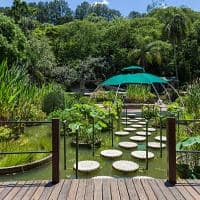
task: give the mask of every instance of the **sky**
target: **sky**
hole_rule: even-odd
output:
[[[100,2],[108,5],[110,8],[119,10],[123,15],[128,15],[130,11],[135,10],[133,11],[146,12],[147,5],[151,3],[153,1],[151,0],[86,0],[87,1],[90,3]],[[200,11],[200,0],[166,0],[167,5],[170,6],[181,6],[183,5],[193,9],[193,10]],[[69,5],[74,11],[76,7],[76,6],[85,0],[83,0],[68,0]],[[12,0],[0,0],[0,7],[5,6],[9,6],[12,4]],[[36,2],[41,1],[41,0],[24,0],[27,2]]]

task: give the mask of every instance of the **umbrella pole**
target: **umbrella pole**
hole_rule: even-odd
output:
[[[154,90],[155,91],[159,101],[160,99],[160,97],[153,83],[151,84]]]
[[[121,85],[119,85],[116,92],[115,98],[115,102],[116,102],[118,94],[118,92],[120,88]]]
[[[171,98],[168,91],[167,91],[166,87],[162,84],[161,85],[165,91],[168,97],[170,102],[172,102]]]

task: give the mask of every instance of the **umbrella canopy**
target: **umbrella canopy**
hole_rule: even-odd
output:
[[[101,83],[101,85],[114,85],[131,84],[150,84],[159,83],[166,84],[167,82],[167,81],[163,79],[158,76],[153,75],[148,73],[138,73],[134,74],[122,74],[114,76]]]
[[[128,66],[130,67],[126,67],[122,69],[122,71],[126,71],[135,70],[141,70],[141,72],[144,72],[144,68],[139,66]]]

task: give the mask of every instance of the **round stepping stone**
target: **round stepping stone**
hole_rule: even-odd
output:
[[[145,118],[143,118],[142,118],[139,117],[134,119],[138,120],[145,120]]]
[[[133,124],[135,125],[131,125],[131,127],[136,128],[142,128],[144,126],[139,124]]]
[[[109,176],[94,176],[96,177],[92,177],[92,179],[113,179],[113,177]]]
[[[146,151],[133,151],[132,153],[131,151],[131,156],[133,156],[135,158],[142,159],[146,159]],[[148,159],[154,158],[154,154],[152,152],[148,152]]]
[[[126,117],[128,118],[125,117],[120,118],[123,120],[127,120],[125,119],[130,120],[130,118]]]
[[[151,132],[155,132],[157,130],[154,128],[148,128],[148,131]],[[146,130],[146,128],[143,128],[143,130]]]
[[[125,131],[119,131],[115,132],[115,135],[120,136],[126,136],[130,134],[129,132]]]
[[[134,141],[141,142],[146,140],[146,138],[142,136],[133,136],[129,138],[130,140]]]
[[[149,142],[148,145],[148,147],[155,148],[155,149],[159,149],[160,147],[160,143],[158,142]],[[162,144],[162,148],[165,148],[167,146],[164,144]]]
[[[131,125],[133,123],[128,121],[127,122],[123,121],[124,122],[120,122],[125,125],[128,124],[126,125]]]
[[[162,142],[166,142],[167,140],[166,136],[162,136]],[[159,136],[157,136],[156,135],[155,140],[160,141],[161,137]]]
[[[138,124],[145,125],[146,125],[146,122],[138,122]]]
[[[138,145],[136,143],[132,142],[120,142],[118,145],[123,148],[129,149],[132,148],[136,148]]]
[[[137,134],[136,135],[142,136],[146,136],[146,131],[139,131],[135,133]],[[151,134],[149,131],[148,133],[147,133],[149,137]]]
[[[133,113],[129,113],[126,115],[132,118],[136,116],[137,115]]]
[[[83,172],[91,172],[97,170],[100,166],[100,164],[96,161],[87,160],[83,161],[79,161],[78,164],[78,171]],[[76,169],[76,164],[74,164],[74,169]]]
[[[113,168],[119,171],[124,172],[133,172],[139,169],[139,165],[136,163],[132,161],[122,160],[118,160],[120,161],[117,161],[112,164]]]
[[[125,130],[123,131],[135,131],[136,129],[135,128],[128,127],[123,129]]]
[[[131,122],[138,122],[140,120],[133,119],[128,120]]]
[[[122,151],[113,149],[110,149],[106,150],[101,151],[101,153],[100,154],[105,157],[110,158],[115,158],[119,157],[123,154]]]

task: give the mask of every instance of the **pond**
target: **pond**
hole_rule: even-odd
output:
[[[128,138],[136,134],[134,132],[129,134],[131,135],[121,137],[117,136],[114,136],[114,148],[120,150],[124,153],[120,158],[116,159],[111,159],[103,158],[100,154],[101,150],[112,149],[111,136],[109,133],[102,133],[102,143],[101,147],[95,150],[95,156],[93,157],[92,153],[92,149],[83,148],[79,148],[79,160],[97,160],[100,164],[100,169],[93,173],[86,174],[80,173],[78,174],[79,178],[89,178],[95,176],[102,176],[125,177],[144,176],[148,176],[156,178],[166,178],[167,166],[166,149],[163,149],[163,156],[164,157],[160,158],[160,149],[156,149],[156,150],[149,148],[149,151],[153,152],[155,155],[154,159],[149,160],[149,169],[145,171],[145,162],[131,157],[131,152],[137,150],[145,150],[145,142],[139,142],[137,148],[127,150],[122,148],[118,147],[118,143],[122,141],[130,141]],[[1,176],[1,181],[26,180],[32,180],[51,179],[51,163],[50,163],[43,166],[23,173],[19,173],[10,175]],[[64,139],[61,135],[60,148],[60,166],[61,178],[75,178],[75,170],[73,170],[73,166],[75,162],[75,147],[71,147],[71,142],[72,138],[69,136],[67,136],[67,170],[64,170]],[[123,173],[119,172],[112,168],[112,163],[117,160],[128,160],[136,162],[140,167],[137,172],[127,173]],[[42,126],[28,127],[26,131],[34,135],[34,134],[44,132],[51,132],[50,126],[46,125],[40,125]],[[155,141],[154,137],[159,135],[159,129],[149,137],[149,141]],[[163,128],[163,135],[165,135],[165,131]],[[47,142],[50,141],[48,137]]]

